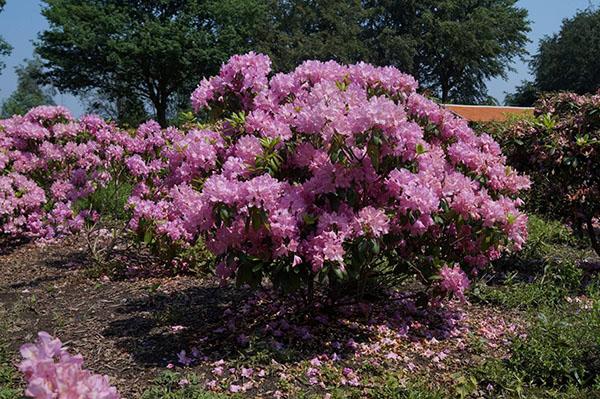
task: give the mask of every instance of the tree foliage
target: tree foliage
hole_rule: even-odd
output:
[[[2,56],[6,56],[10,54],[12,50],[12,48],[0,35],[0,57]],[[0,0],[0,12],[2,11],[6,3],[6,0]],[[0,72],[4,69],[5,65],[0,59]]]
[[[526,10],[516,7],[516,0],[424,0],[366,0],[336,1],[280,0],[274,2],[274,33],[270,37],[266,47],[274,60],[275,69],[286,70],[305,59],[334,60],[347,63],[365,61],[380,65],[393,65],[416,76],[425,88],[444,101],[490,103],[485,83],[491,78],[506,75],[511,61],[516,57],[524,55],[529,27]]]
[[[2,104],[2,108],[0,113],[2,117],[7,118],[13,115],[23,115],[33,108],[42,105],[54,105],[51,90],[41,86],[38,81],[41,70],[41,61],[37,59],[26,61],[26,64],[15,68],[18,79],[17,88],[6,101]]]
[[[570,19],[565,19],[559,33],[545,38],[540,42],[538,54],[534,58],[531,65],[534,73],[536,86],[542,91],[571,91],[581,94],[596,92],[600,86],[600,59],[598,55],[600,51],[600,9],[596,10],[589,9],[580,12]]]
[[[536,102],[540,95],[540,91],[534,82],[528,81],[523,81],[516,89],[515,93],[508,93],[505,98],[504,103],[509,106],[530,107]]]
[[[92,91],[121,103],[137,98],[152,106],[160,123],[165,126],[170,103],[180,108],[187,103],[187,95],[200,78],[215,73],[220,65],[232,54],[255,50],[271,55],[275,71],[289,71],[305,59],[334,60],[343,63],[365,61],[378,65],[393,65],[416,76],[424,88],[444,101],[463,102],[489,102],[485,82],[492,77],[505,75],[513,58],[523,54],[529,28],[526,10],[516,7],[516,0],[261,0],[154,0],[150,1],[88,0],[45,0],[44,14],[51,26],[41,34],[37,51],[45,61],[46,76],[58,89],[80,94]]]
[[[574,17],[564,20],[560,32],[546,37],[540,41],[538,52],[529,63],[535,79],[530,82],[523,82],[514,93],[507,95],[505,102],[509,105],[532,106],[543,92],[571,91],[579,94],[594,93],[600,88],[600,59],[596,56],[600,51],[600,9],[589,9],[577,13]]]
[[[488,102],[486,82],[493,77],[505,77],[513,58],[527,54],[524,47],[528,41],[526,33],[530,30],[526,10],[516,7],[517,0],[432,0],[419,2],[418,35],[420,42],[415,63],[418,67],[417,76],[421,83],[434,90],[442,101],[471,102]]]
[[[362,25],[365,19],[365,12],[359,0],[294,0],[290,1],[274,0],[271,9],[272,24],[268,34],[259,44],[258,49],[270,54],[274,61],[274,70],[289,71],[306,59],[327,60],[333,60],[343,63],[350,63],[370,58],[370,50],[367,44],[363,39],[363,29]]]
[[[120,1],[116,0],[46,0],[42,13],[49,21],[50,27],[40,35],[37,51],[45,61],[45,77],[59,89],[79,94],[94,90],[114,99],[130,99],[136,96],[153,106],[158,122],[166,126],[169,102],[178,91],[190,91],[192,85],[205,75],[215,72],[223,61],[232,53],[244,51],[255,38],[249,36],[260,23],[258,19],[263,17],[265,4],[259,1],[221,0],[217,1],[183,0]]]
[[[488,103],[486,83],[491,77],[505,76],[511,62],[514,58],[525,54],[526,34],[529,30],[526,10],[516,7],[516,0],[470,0],[466,1],[450,0],[366,0],[368,19],[366,28],[373,60],[382,65],[388,64],[396,66],[415,75],[421,83],[444,102]]]

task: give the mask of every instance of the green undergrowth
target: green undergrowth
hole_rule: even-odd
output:
[[[133,189],[133,184],[126,182],[119,182],[111,181],[104,187],[100,187],[93,193],[89,196],[77,202],[76,208],[80,210],[93,210],[102,215],[108,216],[109,219],[114,220],[125,221],[129,219],[129,213],[127,203]]]
[[[501,277],[489,278],[485,276],[476,283],[470,294],[471,300],[485,305],[521,311],[526,333],[514,339],[511,345],[509,356],[503,359],[489,359],[466,373],[476,384],[478,390],[487,389],[491,398],[600,398],[600,280],[597,274],[588,275],[579,266],[580,261],[594,258],[586,242],[575,237],[568,228],[557,222],[548,221],[532,216],[529,225],[530,238],[522,252],[500,259],[496,265]]]
[[[153,382],[152,386],[145,391],[140,398],[145,399],[212,399],[235,398],[242,397],[235,395],[227,395],[206,391],[200,384],[198,378],[194,374],[186,375],[174,372],[165,372]]]
[[[4,343],[0,341],[0,399],[22,399],[22,390],[20,386],[17,371],[11,363],[9,353]]]
[[[590,281],[579,266],[579,262],[592,256],[593,252],[587,247],[586,242],[575,237],[567,227],[556,221],[548,221],[536,216],[531,216],[529,223],[529,239],[522,251],[506,256],[495,262],[493,274],[485,275],[475,283],[471,293],[471,300],[494,306],[499,306],[511,309],[524,310],[563,303],[566,297],[583,294],[586,286]]]
[[[600,295],[594,286],[582,302],[568,302],[559,306],[544,306],[528,313],[529,321],[526,334],[514,340],[510,349],[510,356],[506,359],[489,360],[477,368],[472,373],[480,385],[492,385],[498,397],[549,398],[600,398]]]

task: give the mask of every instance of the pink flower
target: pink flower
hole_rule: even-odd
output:
[[[441,279],[439,285],[445,292],[456,295],[461,301],[465,301],[464,292],[469,286],[470,283],[468,278],[462,269],[456,265],[452,268],[445,266],[440,270],[440,275]]]
[[[186,352],[187,351],[183,350],[178,353],[178,359],[179,363],[185,366],[189,366],[193,361],[193,359],[187,356]]]
[[[358,221],[363,227],[367,233],[371,234],[375,237],[379,237],[388,233],[389,229],[389,220],[387,216],[381,211],[370,206],[368,206],[360,210],[359,215]]]
[[[250,378],[253,376],[254,372],[255,371],[251,368],[246,368],[242,367],[241,370],[241,376],[245,378]]]
[[[19,370],[23,372],[28,385],[25,392],[26,396],[39,399],[60,398],[70,399],[85,398],[118,399],[120,397],[116,389],[110,385],[108,377],[94,374],[82,368],[84,359],[79,355],[71,356],[62,345],[61,341],[44,332],[40,332],[36,343],[23,345],[21,349],[22,361],[19,365]]]

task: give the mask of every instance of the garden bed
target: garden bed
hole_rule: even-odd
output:
[[[197,375],[201,387],[218,391],[247,390],[246,395],[270,397],[278,391],[291,397],[299,392],[330,392],[345,388],[368,392],[390,377],[406,382],[420,375],[435,373],[437,384],[455,384],[455,373],[481,363],[484,356],[503,356],[510,338],[518,333],[517,325],[522,325],[519,314],[476,304],[449,303],[436,310],[427,311],[415,309],[411,300],[400,300],[395,305],[373,302],[335,309],[317,309],[310,320],[297,315],[289,304],[285,306],[267,291],[257,295],[248,290],[222,286],[214,279],[189,276],[132,279],[115,281],[105,276],[93,279],[86,269],[88,262],[80,240],[72,239],[42,246],[31,244],[14,245],[0,257],[0,267],[3,271],[0,285],[2,338],[14,356],[20,344],[34,340],[37,331],[44,330],[60,337],[72,351],[83,354],[89,369],[110,376],[124,397],[139,397],[165,370]],[[178,356],[183,349],[192,363],[186,367]],[[393,308],[396,313],[383,313]]]

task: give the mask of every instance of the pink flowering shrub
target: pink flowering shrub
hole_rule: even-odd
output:
[[[127,161],[134,165],[136,155],[149,153],[164,144],[161,129],[150,123],[140,126],[136,134],[129,134],[95,116],[86,116],[77,122],[64,107],[43,106],[32,109],[24,116],[17,116],[0,121],[0,235],[6,235],[39,239],[49,239],[79,231],[87,221],[95,220],[100,216],[95,209],[87,204],[90,197],[100,188],[106,187],[110,182],[121,181],[125,170],[123,164],[125,157],[132,157]],[[154,137],[157,131],[160,137]]]
[[[307,61],[290,73],[270,75],[270,58],[253,53],[232,57],[217,76],[202,81],[191,97],[194,110],[209,120],[211,127],[183,132],[170,131],[167,144],[157,156],[167,167],[158,171],[149,160],[131,159],[129,164],[144,181],[137,186],[130,201],[134,214],[131,226],[163,242],[184,246],[202,240],[218,259],[217,274],[223,278],[235,277],[239,282],[258,283],[266,276],[279,286],[294,288],[305,282],[350,280],[362,282],[381,273],[391,276],[417,275],[425,284],[435,280],[441,269],[448,274],[439,286],[460,296],[467,284],[466,275],[486,266],[505,249],[520,249],[527,236],[525,215],[520,212],[519,192],[528,187],[530,181],[507,166],[498,144],[489,135],[476,135],[465,122],[416,92],[417,81],[392,67],[376,67],[363,63],[347,66],[332,62]]]
[[[45,332],[39,332],[37,341],[33,344],[24,344],[20,350],[23,359],[19,366],[19,370],[24,374],[27,384],[25,395],[37,399],[116,399],[120,398],[116,388],[111,386],[108,377],[94,374],[87,370],[83,369],[83,359],[81,355],[70,355],[59,339],[54,338]]]

